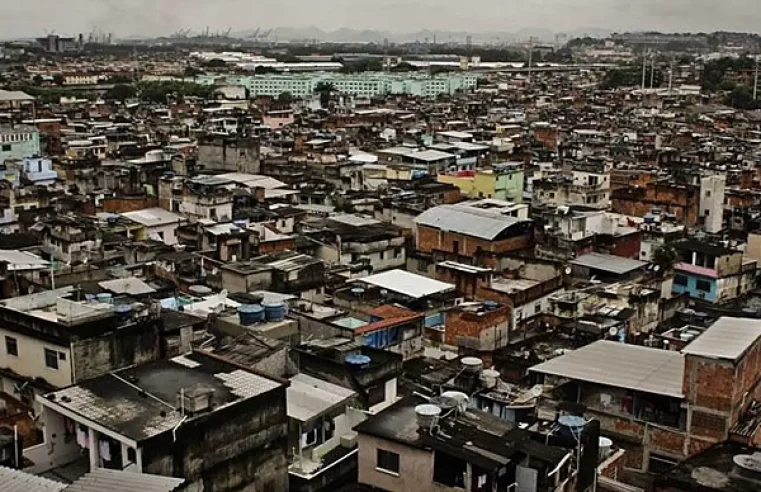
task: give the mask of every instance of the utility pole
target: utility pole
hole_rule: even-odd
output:
[[[668,94],[671,95],[672,91],[673,83],[673,74],[674,64],[674,60],[673,57],[670,63],[669,74]]]
[[[759,71],[759,66],[758,55],[757,53],[754,57],[755,64],[754,83],[753,97],[754,101],[757,100],[758,85]]]
[[[530,36],[529,42],[529,46],[528,67],[528,83],[529,87],[531,85],[532,77],[532,73],[533,51],[533,46],[534,38]]]
[[[643,50],[643,58],[642,73],[642,77],[641,88],[643,92],[646,86],[646,71],[647,59],[647,55],[649,52],[649,50],[646,54]]]
[[[653,89],[654,87],[654,74],[655,70],[656,58],[654,54],[653,57],[651,61],[650,84],[650,88]]]

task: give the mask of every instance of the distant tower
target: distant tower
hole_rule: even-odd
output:
[[[466,40],[466,44],[467,52],[469,56],[472,54],[472,37],[471,35],[467,35]]]

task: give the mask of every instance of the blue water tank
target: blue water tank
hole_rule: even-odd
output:
[[[112,304],[113,299],[113,295],[109,293],[101,293],[97,295],[97,301],[102,303],[111,304]]]
[[[499,303],[492,301],[485,301],[484,303],[484,307],[489,311],[493,311],[499,308]]]
[[[129,304],[117,304],[114,309],[117,318],[122,319],[130,319],[132,312],[132,306]]]
[[[371,360],[372,359],[368,356],[360,354],[352,354],[345,357],[345,363],[349,366],[353,368],[360,369],[364,368],[369,367]]]
[[[587,422],[583,417],[570,415],[565,415],[558,418],[558,422],[560,426],[560,433],[568,438],[578,439],[587,423]]]
[[[249,304],[245,305],[241,305],[238,309],[238,312],[241,325],[248,326],[258,323],[264,320],[265,314],[264,309],[261,305],[255,304]]]
[[[267,321],[280,321],[284,319],[287,312],[287,306],[283,303],[272,303],[264,305],[264,308]]]

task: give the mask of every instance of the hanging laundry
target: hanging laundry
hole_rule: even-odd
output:
[[[99,452],[102,459],[106,461],[110,462],[112,458],[111,451],[111,443],[107,440],[99,440]]]
[[[88,449],[88,431],[81,426],[77,426],[76,431],[76,440],[78,445],[83,448]]]

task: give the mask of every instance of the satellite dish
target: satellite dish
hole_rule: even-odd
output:
[[[571,266],[567,266],[564,271],[566,275],[570,275],[572,272],[572,268]]]
[[[541,385],[536,385],[531,388],[530,393],[534,398],[536,398],[540,397],[543,393],[543,389]]]
[[[614,327],[611,327],[608,332],[609,336],[614,337],[618,335],[618,329]]]

